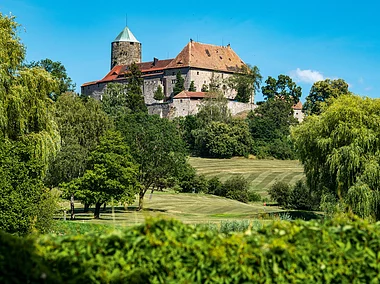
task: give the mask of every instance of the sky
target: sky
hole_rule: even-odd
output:
[[[142,61],[150,61],[155,57],[161,59],[174,58],[191,39],[204,43],[219,45],[230,45],[245,63],[258,66],[265,81],[268,76],[276,77],[280,74],[290,75],[303,90],[302,102],[308,94],[313,82],[328,78],[332,79],[343,78],[349,85],[351,91],[357,94],[374,98],[380,98],[380,18],[378,14],[380,7],[380,1],[322,0],[307,1],[303,0],[285,1],[189,1],[105,1],[67,0],[63,1],[41,0],[0,0],[0,13],[8,15],[13,14],[20,25],[19,35],[27,50],[27,61],[35,61],[47,58],[61,62],[66,68],[68,74],[76,84],[76,90],[80,93],[80,84],[101,79],[108,73],[110,66],[111,43],[127,24],[134,35],[142,44]],[[262,100],[262,94],[257,94],[256,101]]]

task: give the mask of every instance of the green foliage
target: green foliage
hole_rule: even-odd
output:
[[[191,81],[189,88],[189,91],[192,92],[196,92],[196,87],[195,89],[194,81]]]
[[[44,188],[41,177],[41,169],[43,165],[41,162],[31,157],[31,147],[26,146],[19,142],[12,142],[0,140],[0,229],[11,233],[26,234],[31,232],[36,228],[46,232],[49,228],[51,219],[48,211],[52,209],[47,199],[49,195]],[[44,220],[39,220],[43,218],[47,218]]]
[[[279,159],[294,159],[295,155],[292,143],[290,139],[288,139],[290,132],[290,127],[297,124],[298,122],[293,116],[293,111],[290,104],[283,100],[268,100],[258,106],[255,110],[248,115],[247,120],[254,143],[253,154],[261,158],[273,157]]]
[[[311,116],[302,124],[293,130],[292,134],[300,159],[304,166],[307,182],[312,192],[319,196],[325,190],[344,200],[351,187],[367,185],[370,190],[379,191],[380,169],[380,143],[380,130],[378,122],[380,118],[380,101],[375,99],[363,98],[351,95],[339,96],[320,116]],[[367,197],[363,197],[363,201],[368,207]],[[361,208],[359,214],[368,215]],[[356,188],[353,192],[359,193]]]
[[[57,86],[53,93],[50,94],[51,99],[55,101],[60,95],[66,92],[74,92],[75,88],[75,83],[73,83],[71,78],[67,74],[66,69],[62,63],[58,61],[53,61],[47,58],[36,62],[34,61],[28,64],[25,64],[25,67],[30,68],[41,68],[50,73],[58,82]]]
[[[1,278],[8,279],[12,276],[24,282],[42,282],[41,275],[45,276],[46,283],[88,283],[92,282],[107,283],[269,283],[374,283],[380,280],[377,253],[380,249],[380,224],[369,224],[361,220],[335,219],[322,223],[311,221],[275,222],[256,231],[245,228],[249,222],[229,222],[222,228],[239,231],[244,229],[245,233],[223,234],[199,226],[195,227],[171,220],[149,220],[146,224],[121,231],[104,234],[88,234],[68,236],[49,235],[39,237],[35,240],[25,240],[0,232],[0,247],[1,253],[0,264]]]
[[[161,86],[162,85],[158,85],[158,86],[155,92],[154,93],[154,99],[159,101],[164,99],[165,97],[164,92],[163,94],[163,90]]]
[[[181,71],[178,71],[176,75],[176,81],[175,85],[173,89],[173,96],[177,95],[178,94],[182,91],[185,90],[184,83],[185,80],[184,79],[181,74]]]
[[[182,180],[180,183],[181,188],[181,192],[194,193],[204,193],[208,191],[208,182],[204,175],[199,175],[193,174],[195,175],[191,176],[185,180]]]
[[[350,93],[348,89],[348,84],[342,79],[331,80],[326,78],[324,81],[319,81],[314,83],[310,91],[308,96],[306,97],[306,101],[303,106],[303,110],[306,115],[312,115],[314,114],[319,115],[324,107],[326,107],[331,104],[333,98],[336,98],[342,95],[346,95]]]
[[[139,185],[137,181],[137,166],[133,163],[128,147],[119,133],[110,131],[100,138],[99,144],[91,154],[89,161],[89,166],[83,176],[73,180],[68,184],[62,184],[63,189],[70,195],[73,193],[81,199],[82,198],[90,204],[96,204],[94,217],[99,218],[101,204],[112,199],[129,203],[133,200],[135,195],[138,191]]]
[[[278,203],[281,206],[286,206],[289,202],[289,198],[291,193],[291,189],[288,183],[281,181],[276,181],[271,187],[268,191],[269,196],[270,194],[271,199]]]
[[[258,193],[252,190],[248,192],[248,201],[251,202],[260,202],[262,199],[261,195]]]
[[[112,127],[111,121],[103,110],[100,102],[91,98],[81,98],[72,93],[65,93],[59,97],[56,103],[56,116],[58,123],[61,139],[62,146],[56,157],[50,163],[49,168],[45,182],[50,186],[57,186],[63,182],[68,182],[75,178],[82,176],[87,168],[87,163],[90,152],[94,150],[100,138],[106,131]]]
[[[178,177],[184,168],[188,167],[187,160],[187,150],[185,144],[175,123],[157,116],[139,113],[134,115],[126,115],[120,118],[116,125],[125,138],[125,139],[132,150],[131,154],[139,166],[138,173],[138,179],[141,185],[139,196],[139,208],[142,209],[143,205],[143,199],[147,190],[154,185],[156,180],[160,178]]]
[[[265,81],[266,85],[262,87],[262,93],[266,101],[267,100],[283,100],[287,102],[292,105],[298,102],[302,94],[302,90],[300,86],[297,86],[289,76],[280,74],[277,80],[273,77],[269,76],[267,80]]]
[[[248,181],[243,176],[239,175],[232,177],[226,181],[223,185],[223,191],[225,192],[225,196],[228,198],[236,200],[241,202],[248,203],[249,199],[248,186]]]
[[[292,209],[303,210],[313,210],[315,206],[313,203],[314,199],[311,195],[309,189],[306,184],[304,180],[301,180],[297,181],[293,188],[292,188],[288,198],[288,207]]]
[[[143,80],[141,71],[136,63],[132,63],[128,68],[127,77],[127,95],[125,99],[126,104],[127,108],[131,110],[132,113],[138,113],[140,112],[147,113],[147,108],[144,101],[144,97],[142,91]]]
[[[207,126],[211,121],[223,122],[228,123],[231,119],[231,113],[228,107],[228,101],[221,92],[217,91],[210,92],[206,98],[202,100],[202,103],[199,108],[199,111],[196,116],[198,119],[200,126],[203,127]]]
[[[235,98],[238,102],[246,103],[253,102],[255,93],[259,91],[262,79],[259,69],[257,66],[242,65],[238,73],[235,74],[228,78],[227,82],[230,87],[236,90],[237,94]]]
[[[243,121],[235,120],[229,124],[221,122],[213,121],[203,129],[198,130],[194,132],[195,140],[195,146],[201,155],[202,156],[220,158],[230,158],[233,156],[248,156],[252,142],[247,124]]]
[[[203,83],[201,90],[201,92],[208,92],[209,90],[208,85],[204,84]]]

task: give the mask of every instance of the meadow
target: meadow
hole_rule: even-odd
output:
[[[225,221],[238,220],[259,220],[264,223],[280,217],[285,211],[277,206],[272,206],[264,201],[247,204],[221,197],[206,194],[176,193],[172,190],[162,192],[147,193],[145,197],[145,210],[136,213],[137,202],[126,207],[108,204],[106,209],[101,211],[100,220],[93,219],[92,207],[88,213],[83,213],[83,204],[75,203],[77,222],[101,225],[110,224],[116,226],[129,226],[143,223],[145,219],[153,217],[174,218],[190,224],[220,224]],[[250,184],[250,189],[258,192],[264,198],[268,198],[267,190],[276,180],[280,180],[292,183],[303,177],[303,170],[298,161],[266,160],[255,160],[242,158],[220,159],[190,158],[190,162],[199,174],[203,174],[208,178],[216,176],[224,181],[233,176],[240,174],[247,178]],[[69,204],[66,200],[62,206],[68,212]],[[56,217],[61,220],[65,217],[63,213]]]
[[[274,182],[279,181],[283,181],[292,184],[304,177],[303,168],[299,161],[293,160],[260,160],[237,157],[229,159],[216,159],[198,158],[192,157],[189,161],[192,166],[196,169],[199,174],[203,174],[208,178],[216,176],[222,181],[224,181],[235,175],[242,175],[247,179],[250,185],[250,189],[256,191],[263,197],[268,197],[267,191]]]

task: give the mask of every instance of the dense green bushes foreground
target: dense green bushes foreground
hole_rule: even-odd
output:
[[[378,283],[380,278],[380,223],[372,224],[360,220],[336,219],[325,223],[299,221],[295,222],[276,222],[257,231],[225,235],[181,223],[177,221],[152,220],[143,225],[104,235],[89,234],[73,236],[46,235],[35,238],[20,238],[4,233],[0,233],[0,283],[33,283],[37,282],[76,283],[247,283]]]

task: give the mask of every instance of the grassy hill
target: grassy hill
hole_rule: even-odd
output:
[[[222,159],[190,158],[190,164],[195,168],[199,174],[204,174],[205,176],[210,178],[215,176],[219,177],[223,182],[232,176],[240,174],[247,178],[250,184],[250,188],[260,193],[263,197],[267,196],[267,191],[269,188],[276,180],[283,181],[290,183],[294,183],[298,180],[304,177],[303,168],[301,164],[297,161],[291,160],[257,160],[241,158]]]
[[[148,192],[145,198],[145,210],[142,212],[136,212],[137,201],[126,209],[120,206],[115,208],[112,213],[112,206],[108,206],[106,210],[101,212],[101,220],[94,220],[91,212],[87,213],[83,213],[83,205],[79,203],[76,204],[76,215],[77,221],[94,224],[100,224],[131,225],[141,223],[147,218],[159,216],[178,219],[186,223],[219,223],[224,220],[251,219],[271,219],[271,214],[276,214],[284,210],[274,206],[264,206],[263,202],[248,204],[216,196],[201,194],[191,194],[167,192],[154,192],[152,195]],[[277,180],[283,180],[291,183],[303,177],[303,169],[298,161],[260,160],[253,160],[241,158],[236,158],[223,160],[217,159],[191,158],[190,162],[196,169],[199,173],[204,174],[208,177],[218,176],[223,181],[234,175],[241,174],[249,180],[251,189],[257,191],[263,196],[267,196],[267,189]],[[69,209],[69,203],[65,201],[64,207]],[[58,217],[62,220],[62,215]]]

